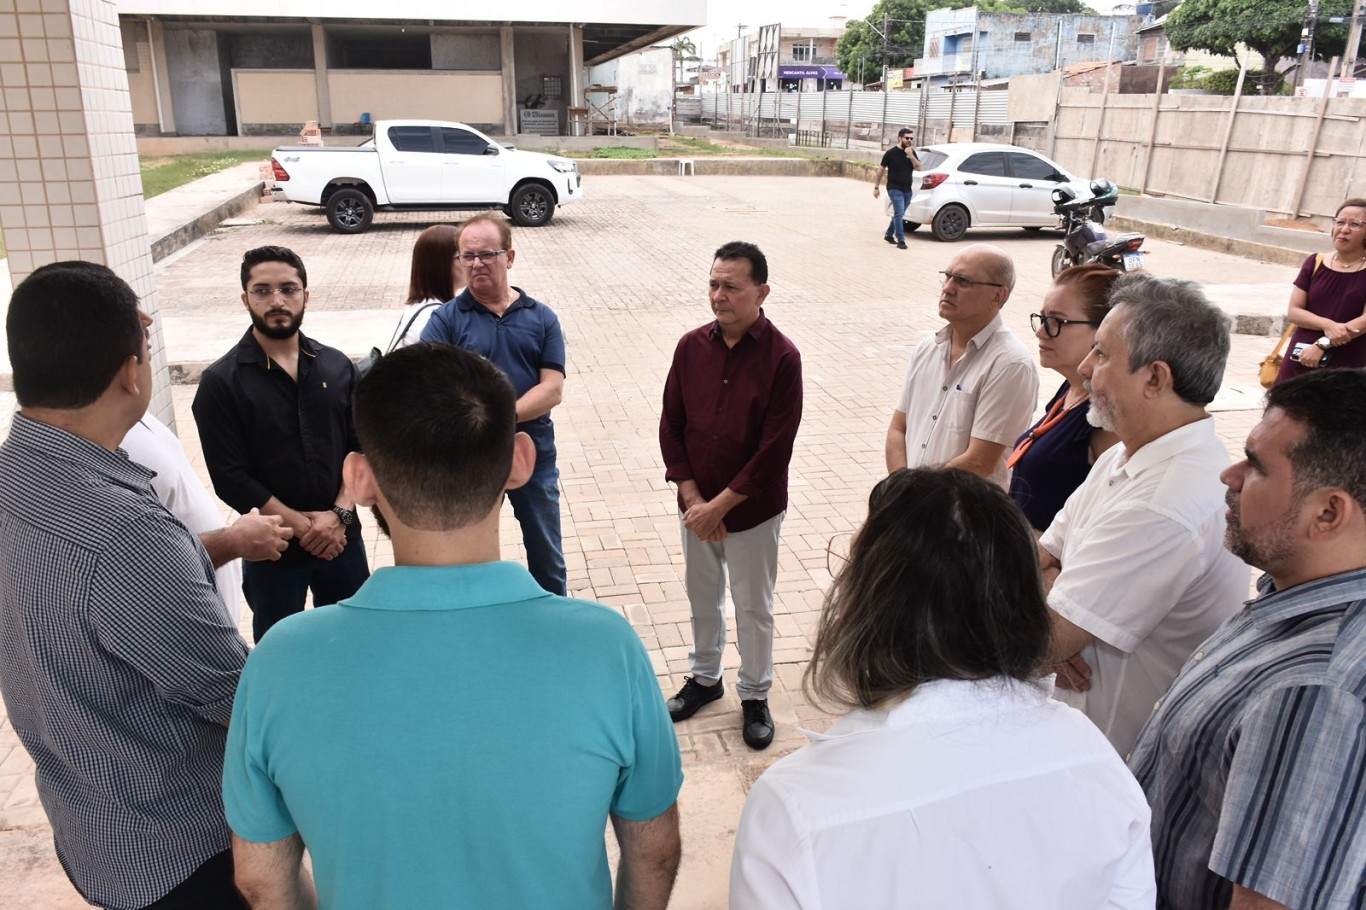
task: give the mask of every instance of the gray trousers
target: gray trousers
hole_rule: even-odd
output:
[[[690,603],[693,644],[690,654],[691,674],[700,683],[709,685],[721,680],[727,633],[725,605],[726,579],[729,574],[731,599],[734,605],[741,662],[737,690],[742,700],[767,699],[773,676],[773,594],[777,573],[779,533],[785,512],[749,530],[728,535],[721,543],[703,542],[680,523],[686,567],[685,584]]]

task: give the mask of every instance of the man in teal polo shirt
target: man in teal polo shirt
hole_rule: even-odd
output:
[[[493,364],[454,346],[420,344],[381,359],[354,392],[355,425],[364,453],[347,457],[345,482],[392,540],[396,566],[377,570],[351,599],[283,619],[250,656],[238,689],[225,759],[224,800],[233,839],[238,886],[254,906],[310,907],[315,893],[322,908],[610,908],[613,887],[602,833],[610,819],[622,851],[616,886],[622,907],[663,908],[667,903],[680,855],[676,800],[682,780],[678,747],[646,650],[621,613],[598,604],[549,594],[520,565],[499,561],[499,509],[504,491],[525,482],[534,470],[535,444],[516,429],[515,390]],[[312,879],[301,865],[304,848],[312,855]]]

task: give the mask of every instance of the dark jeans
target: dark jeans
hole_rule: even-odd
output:
[[[145,910],[249,910],[249,906],[237,890],[233,878],[233,865],[231,851],[224,851],[207,860],[188,878],[159,900],[148,906]]]
[[[888,187],[887,192],[888,198],[892,202],[893,214],[886,235],[892,237],[900,243],[905,243],[904,228],[904,217],[906,209],[912,197],[912,192]]]
[[[307,592],[311,589],[315,607],[333,604],[352,595],[370,575],[362,539],[357,535],[338,556],[329,561],[309,560],[303,563],[265,562],[243,562],[243,593],[253,613],[252,627],[255,641],[259,642],[274,624],[285,617],[303,611]]]
[[[567,595],[567,576],[562,543],[558,483],[559,474],[554,449],[543,453],[538,445],[536,468],[532,476],[524,486],[508,492],[508,496],[521,529],[530,573],[541,587],[552,594]]]

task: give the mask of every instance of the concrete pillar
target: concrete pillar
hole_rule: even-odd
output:
[[[318,23],[312,23],[312,32],[315,78],[319,119],[319,126],[330,129],[333,125],[331,112],[326,33],[324,27]]]
[[[584,91],[585,77],[583,50],[583,25],[569,25],[569,70],[570,84],[568,107],[586,107],[586,100]],[[570,131],[567,124],[565,132],[567,136]]]
[[[173,100],[167,58],[163,23],[158,20],[147,20],[147,26],[160,121],[159,126],[163,135],[174,135],[176,131]]]
[[[156,385],[149,411],[174,428],[167,366],[155,292],[129,90],[115,5],[105,0],[0,0],[0,228],[4,234],[12,280],[15,285],[41,264],[77,258],[107,265],[128,282],[139,296],[143,310],[152,315],[151,347]]]
[[[503,99],[504,105],[504,134],[510,137],[517,134],[517,98],[513,28],[507,24],[500,28],[500,49]]]

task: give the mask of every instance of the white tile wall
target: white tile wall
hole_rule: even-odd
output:
[[[0,0],[0,219],[15,284],[42,263],[78,258],[108,265],[134,288],[147,312],[155,317],[157,309],[130,98],[116,8],[112,0]],[[151,411],[170,425],[174,421],[164,347],[159,321],[152,326],[153,365],[157,381]]]

